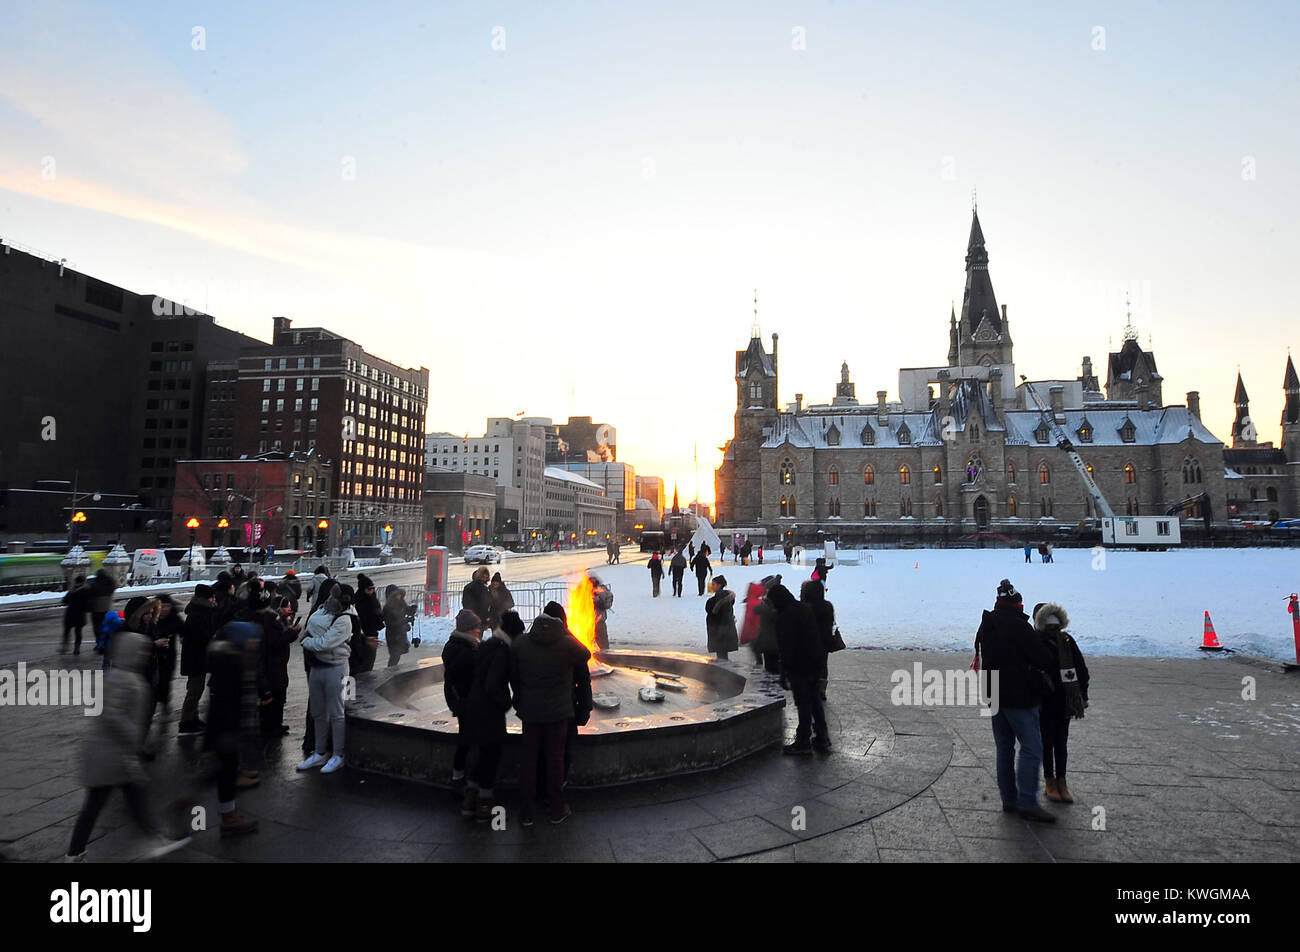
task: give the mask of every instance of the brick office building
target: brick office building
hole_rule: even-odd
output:
[[[428,368],[404,368],[366,352],[361,345],[321,327],[293,329],[289,318],[275,317],[272,343],[240,351],[236,384],[233,445],[235,455],[311,452],[333,463],[336,489],[330,513],[331,547],[390,543],[414,552],[422,545],[424,424],[429,376]],[[220,430],[223,421],[215,415],[208,423],[209,431]]]

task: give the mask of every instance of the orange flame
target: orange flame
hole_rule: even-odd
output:
[[[592,667],[597,666],[595,655],[598,649],[596,639],[596,614],[594,598],[594,586],[590,578],[584,575],[580,581],[570,589],[567,613],[568,628],[577,639],[593,653],[588,665]]]

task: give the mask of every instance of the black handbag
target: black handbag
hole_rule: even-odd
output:
[[[827,648],[828,653],[844,650],[847,647],[837,625],[834,629]]]

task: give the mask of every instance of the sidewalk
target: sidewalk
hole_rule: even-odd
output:
[[[625,788],[572,791],[575,816],[561,826],[518,827],[513,792],[504,791],[508,828],[501,832],[463,822],[447,792],[346,770],[329,777],[295,772],[305,705],[300,659],[291,661],[290,738],[269,748],[261,787],[240,797],[240,810],[261,820],[261,833],[231,841],[218,837],[214,791],[203,794],[213,827],[174,857],[183,861],[745,861],[944,862],[1057,861],[1292,862],[1300,857],[1300,680],[1223,657],[1181,660],[1091,657],[1092,687],[1088,717],[1072,725],[1069,778],[1075,805],[1045,804],[1060,820],[1050,827],[1002,813],[993,772],[993,739],[988,721],[976,708],[892,706],[889,675],[918,661],[927,668],[964,670],[969,656],[935,652],[853,650],[832,656],[829,714],[836,748],[828,757],[791,758],[772,750],[722,770]],[[77,777],[81,738],[89,723],[79,709],[8,707],[0,740],[0,846],[19,860],[48,861],[62,856],[83,796]],[[117,796],[100,819],[87,861],[119,861],[133,856],[138,844]],[[176,740],[174,712],[157,762],[150,766],[161,799],[183,767],[193,742]],[[1257,700],[1243,700],[1243,678],[1253,678]],[[58,659],[27,663],[53,667]],[[417,652],[436,656],[440,645]]]

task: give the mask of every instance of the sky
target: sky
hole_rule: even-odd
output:
[[[961,298],[972,192],[976,189],[997,300],[1007,306],[1018,371],[1036,379],[1075,377],[1086,353],[1103,376],[1108,346],[1118,350],[1129,306],[1142,344],[1153,344],[1169,404],[1199,389],[1205,423],[1227,441],[1237,369],[1242,370],[1261,440],[1278,440],[1286,352],[1298,340],[1293,276],[1300,253],[1300,5],[1292,3],[556,3],[83,3],[6,0],[0,44],[0,238],[63,259],[83,273],[212,313],[222,325],[268,340],[273,314],[347,334],[381,357],[432,371],[427,429],[481,435],[487,416],[589,416],[617,427],[619,458],[695,497],[708,500],[735,409],[734,358],[757,320],[765,339],[780,333],[780,401],[829,402],[845,359],[864,403],[882,389],[897,399],[898,367],[946,364],[949,306]]]

